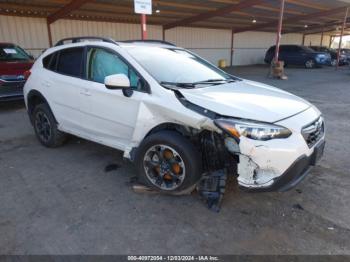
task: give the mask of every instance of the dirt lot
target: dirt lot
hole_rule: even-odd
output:
[[[216,214],[208,210],[196,195],[179,197],[135,194],[130,188],[129,180],[136,175],[131,164],[123,162],[121,152],[73,137],[65,146],[58,149],[46,149],[37,142],[22,103],[8,104],[0,106],[0,254],[204,254],[350,254],[350,137],[348,133],[350,129],[350,69],[346,68],[336,71],[332,68],[309,70],[298,68],[287,68],[288,81],[266,79],[267,67],[241,67],[229,69],[238,76],[275,85],[307,99],[318,106],[324,114],[327,126],[327,145],[324,159],[297,188],[285,193],[245,193],[233,188],[226,194],[221,212]],[[119,167],[106,173],[106,166],[115,164]]]

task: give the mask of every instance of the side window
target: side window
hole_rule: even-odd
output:
[[[96,82],[103,83],[106,76],[117,74],[124,74],[129,77],[131,88],[135,90],[143,91],[143,82],[135,71],[131,68],[116,54],[107,50],[99,48],[90,48],[88,52],[87,67],[87,77],[88,79]]]
[[[83,51],[84,49],[81,47],[77,47],[79,48],[74,48],[64,49],[60,51],[59,50],[59,54],[57,66],[57,72],[63,74],[75,77],[81,77],[82,73]]]
[[[299,52],[299,53],[304,51],[303,48],[302,48],[299,46],[294,46],[293,49],[294,52]]]
[[[43,67],[47,69],[49,68],[50,62],[53,55],[54,54],[51,54],[49,55],[44,58],[43,59]]]
[[[275,46],[273,46],[269,48],[268,53],[272,53],[271,54],[275,52]]]
[[[52,71],[56,71],[56,67],[57,63],[58,52],[56,52],[54,53],[49,55],[44,58],[43,59],[43,67],[47,69]]]

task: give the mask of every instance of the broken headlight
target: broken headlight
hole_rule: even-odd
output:
[[[251,139],[264,141],[273,139],[286,138],[292,134],[290,130],[284,127],[272,124],[265,123],[245,120],[227,119],[218,119],[213,122],[218,126],[218,127],[235,138],[239,139],[240,135]]]

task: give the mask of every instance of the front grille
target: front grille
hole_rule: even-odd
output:
[[[322,117],[319,117],[319,118],[310,124],[306,126],[302,129],[302,134],[309,148],[313,147],[323,136],[324,134],[324,122]]]

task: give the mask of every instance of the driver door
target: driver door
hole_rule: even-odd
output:
[[[145,82],[133,68],[128,64],[115,52],[111,50],[98,47],[89,47],[87,51],[86,68],[86,81],[84,102],[85,120],[87,124],[87,132],[89,137],[97,142],[123,150],[131,141],[134,131],[139,112],[140,103],[148,94],[142,89]],[[122,90],[108,90],[104,84],[105,77],[114,74],[125,74],[129,78],[131,86],[134,92],[131,97],[125,97]]]

